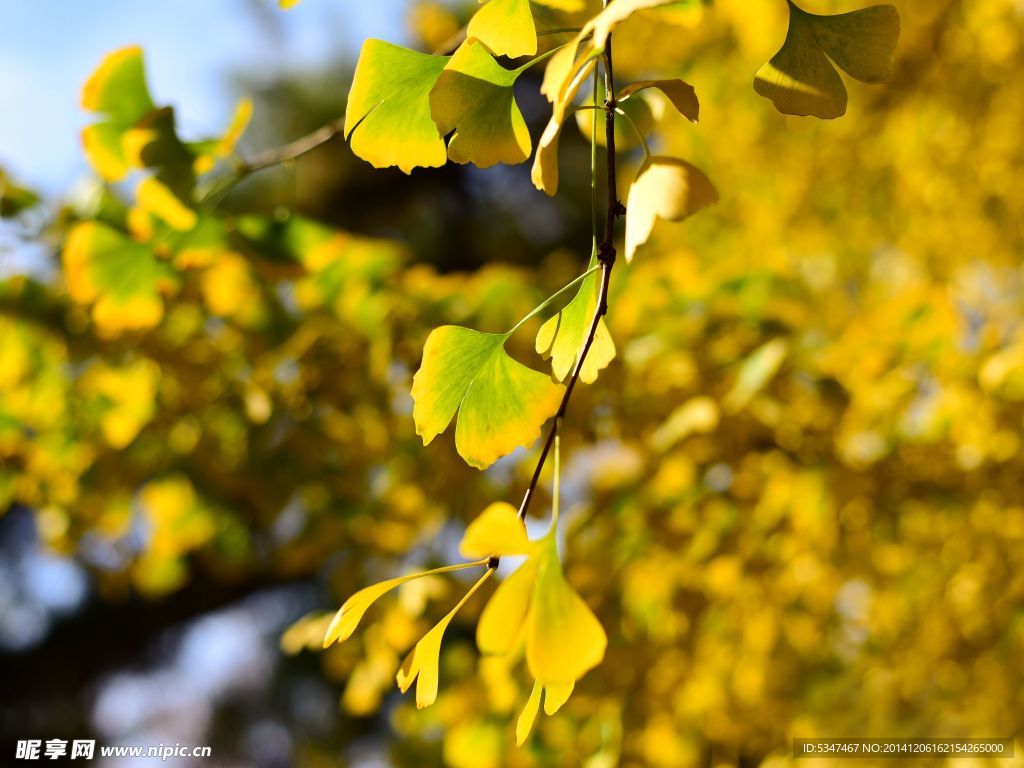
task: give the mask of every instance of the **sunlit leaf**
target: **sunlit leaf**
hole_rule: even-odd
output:
[[[493,569],[488,569],[451,611],[419,641],[403,662],[396,676],[400,690],[405,693],[413,682],[417,680],[416,701],[417,708],[423,708],[431,705],[436,700],[439,678],[440,651],[444,633],[451,621],[473,593],[494,573]]]
[[[344,129],[354,153],[376,167],[396,166],[408,174],[415,167],[439,167],[445,164],[447,156],[446,147],[431,116],[429,95],[450,57],[424,54],[377,39],[369,39],[363,45],[348,98]]]
[[[492,556],[515,555],[525,555],[531,553],[533,546],[527,536],[524,524],[519,518],[516,509],[506,502],[494,502],[485,509],[467,528],[460,545],[460,554],[468,558],[480,558]]]
[[[581,33],[581,38],[591,34],[590,45],[599,51],[603,51],[609,36],[617,25],[627,19],[638,11],[675,4],[676,0],[616,0],[605,6],[603,10],[586,24]]]
[[[535,585],[539,563],[538,558],[530,558],[501,583],[485,607],[477,627],[477,643],[481,652],[486,654],[501,655],[511,652],[520,641],[523,628],[526,623]]]
[[[693,87],[681,79],[663,79],[634,82],[622,89],[617,96],[618,102],[627,102],[634,95],[647,89],[653,88],[661,91],[678,111],[682,115],[692,122],[697,122],[699,114],[699,103]]]
[[[480,167],[486,167],[499,163],[519,163],[528,159],[531,151],[531,141],[527,127],[514,97],[513,86],[520,72],[502,68],[480,44],[470,41],[460,47],[445,67],[430,93],[431,114],[438,130],[443,136],[454,131],[448,145],[448,157],[455,162],[472,163]],[[502,0],[489,0],[493,4]]]
[[[516,743],[517,747],[521,747],[528,737],[532,729],[539,711],[543,688],[541,682],[536,680],[529,696],[526,704],[517,721],[516,730]]]
[[[129,46],[115,51],[105,56],[100,65],[86,81],[81,94],[81,104],[84,109],[105,114],[113,121],[124,126],[132,125],[155,108],[147,88],[141,47]]]
[[[413,381],[414,417],[417,431],[426,446],[446,428],[457,413],[456,446],[459,453],[470,465],[483,469],[520,446],[528,446],[539,436],[541,425],[557,411],[563,389],[546,376],[515,361],[504,350],[505,334],[483,333],[458,326],[444,326],[433,331],[426,341],[422,364]]]
[[[592,611],[566,581],[552,541],[541,560],[535,587],[526,650],[528,666],[535,679],[546,684],[569,684],[579,679],[603,659],[607,641],[604,629]]]
[[[467,38],[478,40],[496,55],[504,55],[513,58],[535,54],[537,50],[537,33],[529,0],[481,0],[487,2],[472,18],[467,28]]]
[[[754,83],[755,92],[773,101],[779,112],[795,115],[812,115],[825,119],[836,118],[846,113],[847,91],[832,63],[856,79],[868,83],[886,82],[891,76],[894,52],[900,29],[899,15],[893,6],[881,5],[837,15],[818,15],[805,12],[794,3],[787,0],[790,14],[789,28],[784,44],[771,60],[758,71]]]
[[[532,181],[536,187],[553,196],[557,191],[559,179],[558,156],[558,141],[565,118],[582,83],[595,66],[595,59],[589,57],[579,69],[573,64],[565,70],[569,79],[567,83],[557,83],[552,86],[559,94],[553,106],[553,113],[540,138],[531,172]]]
[[[536,337],[536,351],[551,360],[553,373],[558,380],[563,381],[573,370],[588,334],[597,303],[599,286],[599,276],[595,273],[583,281],[578,292],[566,306],[542,325]],[[587,384],[596,380],[599,371],[606,367],[616,355],[614,343],[602,317],[599,322],[594,339],[580,373],[580,379]]]
[[[626,261],[631,261],[638,247],[647,241],[658,218],[671,221],[681,221],[718,200],[717,191],[703,172],[688,162],[675,158],[663,156],[651,156],[642,165],[628,193],[625,237]]]
[[[103,115],[103,121],[83,128],[82,141],[86,157],[99,175],[105,179],[115,181],[122,179],[131,167],[131,156],[124,143],[125,135],[141,120],[155,109],[146,84],[142,52],[136,45],[117,50],[107,55],[82,87],[81,102],[83,108]]]

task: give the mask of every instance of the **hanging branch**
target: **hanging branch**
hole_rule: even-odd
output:
[[[604,72],[605,97],[604,101],[607,179],[607,194],[605,227],[602,241],[598,245],[596,255],[602,271],[598,299],[585,342],[577,359],[558,409],[548,432],[530,482],[518,511],[519,518],[524,519],[540,479],[540,476],[567,410],[568,405],[588,354],[596,336],[600,321],[607,314],[610,279],[616,256],[614,244],[615,222],[617,217],[625,214],[625,208],[617,197],[614,123],[617,104],[614,95],[614,72],[612,56],[612,36],[608,35],[602,59]],[[605,0],[604,8],[612,1]]]

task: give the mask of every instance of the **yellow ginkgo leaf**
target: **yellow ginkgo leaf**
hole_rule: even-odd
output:
[[[535,681],[533,688],[525,706],[517,721],[516,730],[516,743],[517,747],[521,747],[528,737],[534,725],[540,706],[543,686],[539,681]]]
[[[100,65],[89,77],[82,89],[81,102],[83,108],[90,111],[104,113],[111,119],[124,125],[133,124],[154,108],[146,83],[141,47],[129,46],[112,52],[103,59]]]
[[[681,221],[718,200],[717,191],[704,173],[688,162],[675,158],[663,156],[650,156],[642,165],[628,193],[625,235],[625,254],[627,262],[631,261],[638,247],[647,241],[658,218],[671,221]]]
[[[515,164],[527,160],[531,151],[531,141],[528,129],[514,97],[513,86],[522,70],[508,70],[500,66],[478,42],[467,41],[456,52],[441,73],[430,93],[431,114],[441,136],[454,132],[448,144],[448,158],[459,163],[472,163],[482,168],[501,163]]]
[[[554,104],[552,115],[539,140],[531,175],[534,186],[552,196],[556,193],[559,180],[558,157],[558,141],[564,120],[581,85],[589,73],[593,71],[596,61],[593,57],[588,57],[578,70],[575,61],[565,70],[571,75],[566,83],[552,84],[552,90],[556,90],[559,94]]]
[[[608,38],[615,27],[638,11],[670,5],[678,0],[616,0],[605,6],[603,10],[587,23],[580,34],[581,37],[591,36],[590,44],[598,51],[603,51]]]
[[[445,164],[447,157],[446,147],[431,116],[429,95],[450,57],[424,54],[377,39],[370,39],[364,43],[355,71],[346,109],[344,129],[354,153],[378,168],[397,166],[406,174],[416,167],[439,167]]]
[[[486,565],[486,561],[482,561],[448,566],[395,578],[361,589],[346,600],[331,621],[323,638],[323,647],[326,648],[335,642],[342,642],[350,637],[358,625],[366,611],[375,601],[391,590],[409,581],[430,575],[448,572]]]
[[[533,594],[539,562],[536,558],[530,558],[501,583],[483,610],[477,629],[477,644],[482,653],[493,655],[503,655],[512,651],[519,643],[523,627],[527,621],[529,608]]]
[[[617,99],[620,103],[629,101],[630,97],[644,90],[652,88],[659,90],[665,95],[678,112],[692,122],[697,122],[699,114],[699,102],[694,89],[691,85],[680,79],[659,79],[634,82],[619,91]]]
[[[567,582],[562,571],[553,538],[541,558],[530,613],[526,650],[528,666],[534,678],[546,685],[571,683],[579,679],[603,659],[607,641],[604,629],[592,611]]]
[[[564,704],[572,694],[575,685],[574,681],[562,684],[553,684],[545,686],[544,705],[544,711],[546,715],[551,716],[555,714]]]
[[[529,0],[482,0],[485,4],[471,19],[467,28],[467,38],[478,40],[496,55],[503,55],[514,59],[521,56],[534,55],[537,51],[537,33]]]
[[[527,536],[524,523],[519,519],[516,508],[505,502],[494,502],[487,507],[467,528],[460,545],[460,555],[469,558],[510,555],[528,555],[534,546]]]
[[[163,220],[173,229],[184,232],[190,230],[196,226],[198,219],[196,212],[189,207],[163,183],[155,177],[147,177],[141,181],[136,188],[136,199],[140,208]]]
[[[584,281],[575,297],[559,312],[544,323],[537,334],[535,345],[536,351],[546,359],[550,358],[554,375],[562,382],[574,369],[589,332],[597,302],[598,277],[595,273]],[[597,377],[599,372],[609,364],[616,354],[615,346],[603,318],[598,323],[593,342],[584,361],[579,378],[586,383],[592,383]]]
[[[549,685],[544,685],[539,681],[535,681],[527,702],[517,721],[516,732],[516,747],[521,747],[528,737],[532,729],[539,711],[542,695],[544,704],[544,712],[549,716],[554,715],[568,699],[574,688],[574,683]]]
[[[899,14],[892,5],[881,5],[836,15],[819,15],[806,12],[791,1],[787,0],[790,14],[789,28],[782,48],[756,74],[754,84],[757,93],[771,100],[780,112],[800,116],[813,115],[826,120],[844,115],[847,107],[847,90],[832,63],[854,78],[866,83],[886,82],[891,76],[894,53],[900,30]]]
[[[93,319],[104,332],[116,333],[123,330],[148,328],[157,324],[163,315],[163,302],[159,292],[175,285],[174,276],[166,263],[158,259],[148,245],[136,242],[117,230],[99,222],[81,222],[71,229],[63,251],[63,263],[69,293],[75,302],[93,305]]]
[[[417,709],[429,706],[436,700],[439,678],[440,649],[444,633],[453,618],[471,596],[494,573],[493,569],[489,568],[484,574],[470,589],[453,609],[418,642],[403,662],[396,676],[398,685],[402,693],[406,692],[413,682],[417,681],[416,699]]]

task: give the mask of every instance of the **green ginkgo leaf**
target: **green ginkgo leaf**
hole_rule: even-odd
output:
[[[479,41],[496,55],[504,55],[512,58],[533,55],[537,52],[537,32],[529,0],[486,0],[486,4],[472,17],[467,28],[467,37]]]
[[[167,263],[157,258],[151,248],[102,223],[89,221],[76,224],[68,236],[63,253],[63,265],[69,293],[73,300],[82,304],[91,304],[94,322],[105,332],[115,333],[123,330],[148,328],[157,324],[163,316],[163,302],[160,293],[174,286],[176,277]]]
[[[425,54],[376,39],[369,39],[363,44],[347,102],[344,130],[354,153],[378,168],[396,166],[406,173],[417,167],[439,167],[445,164],[447,155],[444,141],[431,117],[429,95],[450,57]]]
[[[598,299],[598,277],[595,273],[584,281],[575,297],[558,313],[543,324],[536,338],[536,351],[546,359],[550,358],[554,375],[562,382],[574,369],[589,332]],[[606,367],[616,355],[614,343],[602,318],[596,330],[594,339],[580,372],[580,379],[587,384],[596,380],[599,371]]]
[[[86,158],[100,176],[109,181],[118,181],[124,178],[132,166],[132,145],[139,145],[138,132],[134,127],[155,108],[146,84],[142,50],[135,45],[113,51],[105,57],[83,86],[80,105],[85,109],[102,115],[103,121],[85,127],[82,132],[82,140]]]
[[[429,96],[432,117],[441,136],[454,131],[448,145],[448,157],[455,162],[472,163],[480,167],[488,167],[498,163],[521,163],[530,156],[531,141],[527,127],[513,94],[513,86],[521,71],[504,69],[479,43],[469,41],[458,49],[441,73]]]
[[[548,377],[515,361],[503,350],[508,334],[484,333],[458,326],[443,326],[432,331],[425,344],[422,365],[413,378],[412,395],[414,402],[413,416],[417,431],[426,445],[447,428],[457,413],[456,447],[460,455],[472,466],[482,469],[520,446],[528,446],[540,435],[540,426],[558,410],[563,388]]]
[[[803,116],[812,115],[826,120],[845,115],[847,104],[846,89],[833,63],[854,78],[866,83],[886,82],[891,76],[894,52],[900,29],[899,14],[892,5],[880,5],[837,15],[817,15],[806,12],[788,0],[790,15],[789,28],[782,48],[756,74],[754,84],[757,93],[771,100],[781,113]]]
[[[718,200],[717,191],[704,173],[690,163],[677,158],[662,156],[651,156],[642,165],[628,193],[625,235],[625,254],[627,262],[631,261],[638,247],[647,241],[658,218],[673,221],[681,221]]]

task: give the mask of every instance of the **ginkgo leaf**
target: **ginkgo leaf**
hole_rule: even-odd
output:
[[[561,708],[571,695],[575,686],[575,681],[568,681],[570,682],[545,685],[544,706],[545,715],[552,716]]]
[[[570,66],[569,71],[575,73],[564,88],[559,83],[559,95],[553,106],[553,113],[539,140],[531,172],[531,178],[536,188],[541,189],[552,197],[557,191],[559,179],[558,156],[558,141],[565,118],[584,79],[593,69],[596,62],[594,58],[588,58],[580,70]]]
[[[541,425],[556,412],[561,398],[562,388],[548,377],[515,361],[503,350],[507,334],[484,333],[457,326],[443,326],[432,331],[425,345],[422,365],[413,378],[412,394],[414,405],[413,415],[417,431],[425,445],[446,429],[457,413],[456,446],[459,453],[470,465],[483,469],[520,446],[529,446],[539,435]]]
[[[469,41],[458,49],[440,75],[429,96],[431,112],[438,131],[442,136],[454,131],[448,145],[448,157],[455,162],[471,163],[483,168],[499,163],[519,163],[528,159],[531,151],[531,141],[528,129],[513,95],[513,85],[521,71],[504,69],[479,43]]]
[[[117,181],[125,177],[131,166],[130,152],[125,145],[125,136],[136,124],[155,109],[146,84],[142,52],[136,45],[112,51],[105,57],[83,86],[81,100],[82,108],[104,115],[104,120],[84,128],[82,134],[83,148],[87,159],[97,173],[106,180]]]
[[[886,82],[891,76],[895,47],[899,36],[900,24],[898,13],[892,5],[881,5],[836,15],[817,15],[804,11],[791,1],[787,0],[790,14],[789,27],[783,46],[756,74],[754,84],[757,93],[771,100],[780,112],[800,116],[813,115],[826,120],[844,115],[848,104],[846,89],[833,63],[855,79],[868,83]]]
[[[105,57],[83,86],[80,103],[84,109],[105,114],[114,122],[124,125],[131,125],[155,108],[147,87],[141,47],[129,46],[112,52]]]
[[[528,555],[534,547],[528,538],[523,522],[519,519],[517,510],[506,502],[494,502],[485,509],[467,528],[460,545],[459,551],[464,557],[471,558],[510,555]]]
[[[416,700],[417,709],[432,705],[436,699],[439,679],[440,651],[444,633],[456,614],[476,591],[494,572],[490,567],[450,612],[418,642],[403,662],[396,676],[397,682],[402,693],[406,692],[414,680],[417,681]]]
[[[521,747],[528,737],[531,732],[540,708],[541,698],[543,690],[543,685],[536,680],[529,696],[526,704],[517,721],[516,730],[516,743],[517,747]]]
[[[84,222],[75,225],[68,237],[63,254],[64,268],[70,295],[76,302],[93,305],[93,318],[99,327],[108,332],[148,328],[157,324],[163,316],[163,303],[159,290],[174,284],[174,276],[167,264],[157,258],[149,246],[134,241],[111,227],[98,222]]]
[[[603,10],[586,24],[580,34],[581,38],[591,34],[590,44],[598,51],[603,51],[607,41],[615,26],[624,21],[638,11],[673,4],[679,0],[616,0],[605,6]]]
[[[493,655],[503,655],[512,651],[519,641],[523,626],[526,622],[534,590],[539,562],[537,558],[530,558],[501,583],[483,610],[477,629],[477,644],[482,653]]]
[[[445,144],[431,116],[430,93],[450,57],[425,54],[376,39],[369,39],[363,44],[347,102],[344,129],[354,153],[378,168],[396,166],[406,173],[417,167],[439,167],[445,164],[447,156]]]
[[[579,679],[603,659],[607,642],[607,637],[601,624],[588,606],[566,581],[552,540],[540,564],[533,597],[526,653],[528,666],[535,679],[545,684],[567,684]]]
[[[584,280],[576,296],[561,310],[542,325],[536,337],[536,351],[551,360],[553,373],[558,380],[563,381],[573,370],[587,337],[596,307],[598,295],[598,275],[594,274]],[[584,361],[579,378],[586,383],[591,383],[597,378],[598,372],[607,366],[616,355],[614,343],[602,318],[598,324],[593,342]]]
[[[529,0],[482,0],[485,4],[471,19],[467,28],[467,37],[479,41],[495,54],[516,58],[521,56],[534,55],[537,51],[537,33]]]
[[[553,57],[546,69],[541,91],[553,104],[553,114],[539,140],[531,174],[534,185],[553,197],[558,186],[558,141],[564,120],[583,81],[595,65],[598,54],[602,52],[608,38],[615,26],[637,11],[670,4],[676,0],[616,0],[587,23],[576,37]]]
[[[673,221],[681,221],[718,200],[717,191],[704,173],[693,165],[680,159],[663,156],[651,156],[642,165],[628,193],[625,236],[626,261],[631,261],[638,247],[647,241],[658,218]]]
[[[364,588],[350,596],[334,615],[326,630],[323,641],[323,647],[326,648],[336,642],[342,642],[350,637],[370,606],[389,591],[407,582],[431,575],[476,567],[482,563],[467,563],[451,566],[446,566],[423,572],[419,572],[386,580]]]
[[[617,96],[617,101],[626,102],[635,94],[647,89],[654,88],[661,91],[678,111],[691,122],[697,122],[699,114],[699,102],[694,89],[691,85],[680,79],[662,79],[635,82],[622,89]]]

